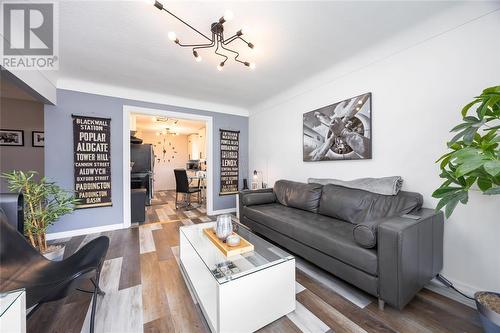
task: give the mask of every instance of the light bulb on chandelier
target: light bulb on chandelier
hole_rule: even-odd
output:
[[[248,35],[250,31],[249,27],[248,26],[244,26],[238,31],[243,35]]]
[[[174,41],[177,39],[176,33],[172,31],[171,30],[168,34],[168,36],[169,40]]]
[[[228,9],[228,11],[227,9],[224,13],[223,19],[224,17],[225,21],[231,21],[234,17],[234,15],[232,11]]]
[[[245,62],[244,61],[244,65],[248,67],[252,70],[255,70],[256,66],[256,64],[255,63]]]
[[[196,62],[200,62],[202,61],[202,57],[200,56],[196,50],[194,50],[193,53]]]
[[[170,40],[176,43],[177,44],[179,44],[179,39],[177,37],[175,32],[172,31],[168,33],[168,36],[169,40]]]

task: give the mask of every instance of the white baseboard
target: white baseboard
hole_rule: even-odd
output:
[[[228,209],[216,210],[209,212],[208,211],[208,215],[214,215],[227,214],[231,213],[236,212],[236,208],[230,208]]]
[[[51,240],[71,237],[96,233],[115,230],[124,228],[123,224],[111,224],[113,225],[108,225],[90,228],[79,229],[60,232],[50,233],[47,234],[46,237],[47,240]]]
[[[476,308],[475,302],[461,295],[457,292],[452,289],[445,286],[442,283],[435,279],[432,279],[429,283],[425,288],[451,299],[466,305],[472,308]],[[480,289],[461,283],[460,282],[449,279],[453,284],[455,288],[456,288],[468,296],[473,297],[474,293]]]

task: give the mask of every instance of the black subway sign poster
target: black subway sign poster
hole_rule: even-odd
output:
[[[75,208],[87,208],[107,206],[112,206],[111,193],[111,165],[110,136],[110,125],[111,119],[73,115],[74,158],[74,184],[75,196],[80,201]]]
[[[239,131],[221,130],[220,131],[220,158],[221,162],[220,175],[220,195],[226,195],[235,194],[238,192],[239,178]]]

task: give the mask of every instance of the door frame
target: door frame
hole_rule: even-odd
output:
[[[213,215],[213,160],[213,117],[189,113],[178,112],[165,109],[148,108],[129,105],[123,105],[123,137],[122,141],[123,159],[123,227],[127,228],[131,226],[131,191],[130,184],[131,180],[130,169],[130,115],[135,113],[156,116],[160,116],[172,118],[194,120],[204,121],[206,124],[206,138],[205,143],[207,174],[207,186],[206,191],[207,215]]]

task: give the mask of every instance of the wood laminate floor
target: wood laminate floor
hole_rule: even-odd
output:
[[[124,333],[129,332],[210,332],[199,307],[182,278],[178,264],[179,226],[205,222],[215,219],[206,215],[203,205],[193,210],[175,209],[173,192],[160,192],[155,195],[154,204],[147,209],[147,220],[144,224],[127,229],[75,237],[65,240],[65,258],[94,238],[104,234],[110,238],[110,246],[101,274],[100,284],[106,295],[97,299],[96,332]],[[477,315],[473,309],[426,289],[422,290],[401,312],[387,306],[383,312],[378,307],[374,298],[297,257],[296,282],[296,310],[261,329],[260,332],[460,332],[481,332]],[[91,301],[91,295],[76,291],[71,295],[61,300],[45,304],[31,317],[27,324],[28,332],[88,332]]]

